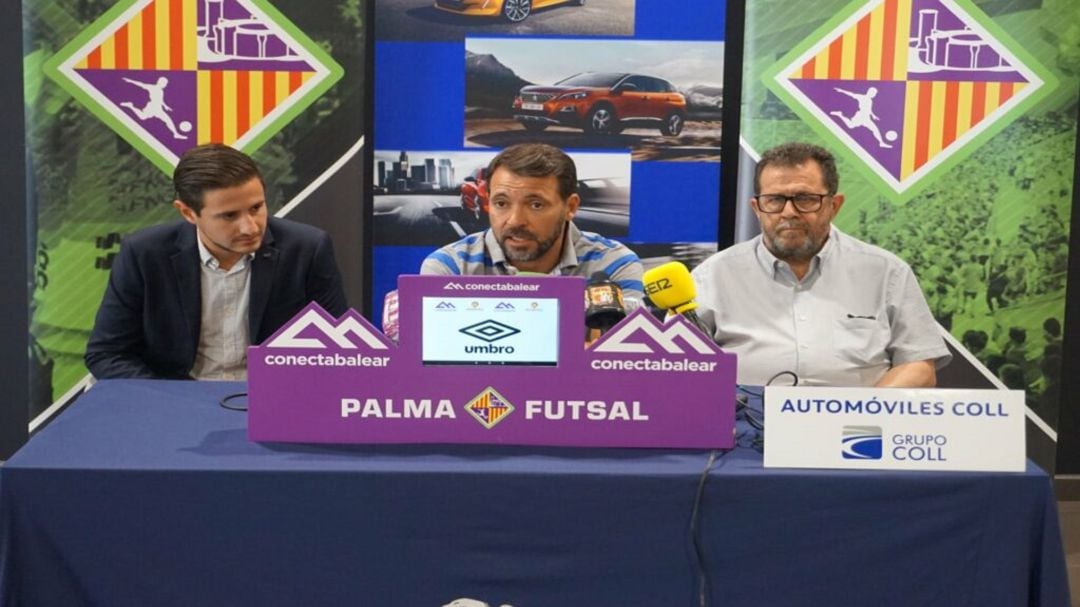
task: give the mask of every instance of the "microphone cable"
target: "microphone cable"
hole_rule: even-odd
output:
[[[701,513],[706,484],[710,474],[718,460],[733,450],[711,450],[706,464],[699,478],[695,497],[691,511],[688,531],[694,554],[694,567],[697,584],[697,607],[706,607],[708,602],[710,583],[703,540],[701,533]],[[753,442],[753,447],[760,451],[763,447],[764,437],[764,420],[751,414],[746,399],[736,397],[736,412],[742,412],[744,417],[751,426],[759,431]],[[794,371],[781,371],[770,378],[764,386],[768,386],[781,377],[790,375],[795,386],[799,384],[799,376]],[[748,395],[763,399],[763,392],[756,392],[737,384],[737,389]]]
[[[239,392],[237,393],[229,394],[221,398],[218,402],[219,406],[225,409],[235,411],[239,411],[243,412],[248,411],[248,406],[246,402],[242,404],[233,404],[233,401],[242,398],[246,398],[249,394],[246,392]]]
[[[706,607],[708,602],[710,583],[703,540],[701,536],[700,520],[705,488],[709,476],[717,461],[732,450],[712,450],[699,478],[695,498],[691,512],[688,532],[694,552],[694,567],[697,580],[697,607]],[[746,398],[736,398],[736,412],[742,412],[744,417],[751,426],[759,431],[753,442],[753,447],[760,451],[763,447],[764,436],[764,420],[751,414]],[[798,375],[792,371],[781,371],[770,378],[765,386],[771,385],[775,380],[786,375],[791,376],[795,386],[799,381]],[[737,389],[759,399],[763,398],[763,392],[756,392],[737,384]]]
[[[743,417],[751,427],[758,431],[752,442],[752,446],[759,451],[763,449],[765,426],[764,418],[755,415],[749,406],[746,398],[737,396],[736,401],[736,414],[741,413]],[[793,371],[785,370],[777,373],[768,380],[764,387],[771,386],[773,382],[784,376],[789,376],[793,379],[792,387],[799,385],[799,376]],[[764,400],[764,390],[759,392],[751,390],[742,385],[737,385],[738,390],[759,400]]]
[[[709,475],[717,460],[731,450],[725,450],[722,455],[719,450],[712,450],[709,454],[705,467],[700,475],[694,501],[690,515],[689,534],[694,553],[694,566],[697,585],[697,607],[705,607],[708,603],[709,577],[705,559],[705,550],[700,531],[701,506],[703,502],[706,483]]]

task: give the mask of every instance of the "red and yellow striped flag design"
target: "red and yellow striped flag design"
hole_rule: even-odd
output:
[[[912,0],[885,0],[817,54],[788,75],[794,79],[867,80],[900,81],[906,79],[908,63],[907,58],[908,45],[906,33],[910,30]]]
[[[140,11],[76,64],[76,69],[169,70],[195,70],[197,66],[197,0],[154,0]]]
[[[1018,82],[908,81],[906,87],[904,126],[900,179],[906,178],[926,164],[931,159],[1004,104],[1027,84]]]
[[[238,70],[205,71],[201,70],[197,73],[198,103],[198,143],[215,142],[231,144],[244,135],[254,125],[314,76],[314,72],[254,71]]]

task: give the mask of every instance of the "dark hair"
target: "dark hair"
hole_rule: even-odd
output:
[[[1010,363],[1006,363],[1000,367],[998,374],[1002,381],[1008,388],[1018,390],[1023,390],[1027,388],[1024,372],[1020,366]]]
[[[1057,318],[1053,317],[1049,317],[1044,320],[1043,327],[1044,331],[1053,336],[1057,337],[1061,335],[1061,325]]]
[[[1019,327],[1014,326],[1009,329],[1008,334],[1010,339],[1017,342],[1022,343],[1026,341],[1027,333],[1025,328]]]
[[[1040,363],[1040,370],[1052,381],[1056,383],[1059,379],[1061,360],[1061,355],[1059,351],[1055,353],[1047,353]]]
[[[798,166],[812,160],[817,163],[821,170],[827,193],[831,195],[837,193],[839,181],[835,158],[830,152],[821,146],[800,142],[788,142],[766,150],[761,156],[756,167],[754,179],[754,189],[755,195],[760,194],[761,183],[760,178],[764,169],[769,166],[792,167]]]
[[[970,350],[982,351],[988,345],[988,336],[986,332],[981,330],[966,330],[962,337],[962,344]]]
[[[505,149],[492,159],[486,170],[486,176],[489,181],[499,167],[504,167],[514,174],[529,177],[546,177],[552,175],[556,177],[561,198],[565,200],[575,193],[577,188],[577,176],[575,162],[560,149],[550,145],[535,143],[515,144]]]
[[[1004,365],[1006,361],[1003,355],[997,354],[992,354],[987,356],[985,362],[986,368],[996,375],[997,375],[1002,365]]]
[[[263,181],[260,171],[251,158],[238,150],[219,143],[210,143],[191,148],[182,155],[173,173],[174,196],[198,214],[202,211],[204,193],[209,190],[235,187],[246,183],[255,177]]]

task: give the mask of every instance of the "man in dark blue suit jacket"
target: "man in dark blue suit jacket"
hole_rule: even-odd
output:
[[[191,149],[181,159],[174,174],[175,204],[184,221],[144,229],[123,239],[84,357],[88,368],[98,379],[115,378],[237,378],[226,371],[243,372],[247,345],[261,343],[312,300],[337,317],[348,309],[329,236],[316,228],[281,219],[267,218],[263,181],[250,157],[223,145],[210,144]],[[216,303],[204,306],[204,298]]]

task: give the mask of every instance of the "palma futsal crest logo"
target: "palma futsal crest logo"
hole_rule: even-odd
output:
[[[866,165],[899,196],[959,153],[971,152],[980,142],[1006,126],[1051,89],[1051,76],[1031,58],[1021,58],[1024,50],[966,0],[860,0],[785,56],[766,77],[766,84],[805,120],[841,143],[855,160]]]
[[[200,143],[219,142],[250,152],[259,147],[305,109],[343,75],[341,67],[265,0],[122,0],[57,53],[46,66],[47,73],[92,112],[170,175],[182,151]]]
[[[465,410],[484,427],[489,430],[512,413],[514,409],[512,404],[492,387],[488,387],[465,405]]]

